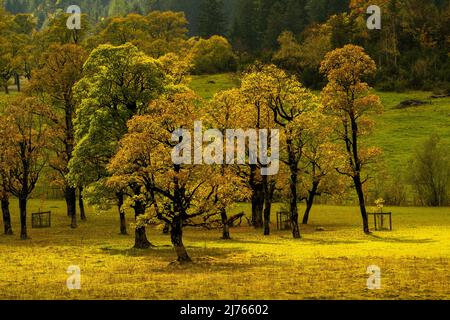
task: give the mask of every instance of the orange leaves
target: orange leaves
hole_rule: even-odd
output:
[[[3,179],[7,181],[7,190],[16,196],[28,197],[31,193],[47,160],[47,150],[48,144],[51,138],[50,132],[47,122],[49,111],[48,107],[40,103],[34,98],[25,98],[21,96],[15,100],[5,109],[3,114],[0,118],[0,130],[2,134],[0,137],[0,145],[2,148],[2,152],[0,161],[3,169],[1,173]]]
[[[329,82],[322,92],[322,101],[325,107],[334,114],[345,114],[356,119],[368,111],[381,112],[382,106],[379,98],[375,95],[369,94],[370,88],[368,84],[363,81],[364,77],[372,75],[376,70],[375,62],[365,53],[363,48],[353,45],[347,45],[344,47],[333,51],[327,54],[325,59],[321,65],[321,72],[327,76]]]
[[[365,53],[363,48],[352,45],[347,45],[344,47],[333,51],[327,54],[321,66],[321,71],[326,75],[329,82],[322,92],[322,101],[327,112],[341,121],[340,129],[336,128],[336,131],[339,137],[343,142],[343,146],[346,153],[346,161],[342,162],[339,167],[339,172],[352,177],[360,177],[362,168],[367,164],[376,159],[380,155],[381,149],[374,147],[361,147],[360,137],[371,133],[374,122],[364,115],[368,113],[373,112],[381,113],[382,107],[379,97],[370,93],[371,88],[363,79],[368,76],[372,75],[376,70],[375,62]]]
[[[345,90],[361,82],[362,77],[373,75],[376,70],[375,62],[365,53],[363,48],[358,46],[349,44],[341,48],[329,52],[321,64],[320,71],[326,75],[329,82],[334,82],[340,86]]]

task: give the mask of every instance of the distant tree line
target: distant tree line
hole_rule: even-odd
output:
[[[126,15],[130,13],[145,15],[154,10],[165,11],[184,12],[187,20],[188,35],[206,38],[215,35],[225,36],[238,54],[238,66],[244,66],[251,63],[256,59],[270,61],[283,46],[290,46],[290,64],[301,78],[305,85],[318,88],[324,86],[324,79],[319,74],[318,63],[324,56],[323,48],[330,49],[341,47],[346,44],[354,44],[362,46],[379,65],[375,79],[378,88],[386,90],[403,90],[407,88],[433,90],[448,94],[450,90],[450,2],[446,0],[423,1],[417,0],[277,0],[128,0],[4,0],[5,9],[13,13],[31,12],[38,19],[37,26],[45,26],[56,10],[63,10],[72,4],[80,5],[92,25],[110,17]],[[378,4],[382,9],[382,29],[369,31],[366,26],[366,16],[365,9],[372,4]],[[279,36],[287,32],[293,35],[290,42]],[[292,43],[297,43],[299,51],[293,50]]]

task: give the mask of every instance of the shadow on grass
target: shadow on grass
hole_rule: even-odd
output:
[[[136,257],[153,256],[157,253],[159,255],[169,253],[173,254],[173,250],[172,246],[168,245],[160,245],[162,246],[157,246],[146,249],[138,249],[130,247],[131,248],[120,248],[104,247],[100,248],[102,252],[111,255],[118,255]]]
[[[386,242],[395,243],[408,243],[419,244],[437,242],[437,240],[429,239],[430,238],[424,239],[415,239],[395,238],[385,238],[377,235],[371,234],[370,233],[369,238],[374,241]]]
[[[301,241],[307,243],[311,243],[321,245],[327,245],[346,244],[358,244],[363,242],[364,241],[356,240],[343,240],[323,239],[306,239],[302,238]]]
[[[191,257],[194,263],[186,264],[179,264],[173,263],[176,258],[175,250],[169,245],[163,245],[143,250],[131,248],[117,248],[105,247],[101,248],[101,254],[118,255],[133,257],[147,257],[162,260],[168,264],[163,268],[156,268],[151,271],[154,272],[169,272],[179,270],[188,270],[191,272],[202,272],[214,270],[233,270],[239,268],[244,268],[248,269],[250,267],[248,263],[238,262],[232,259],[232,256],[238,253],[244,252],[245,250],[237,248],[230,249],[220,248],[205,248],[193,246],[187,246],[186,248],[190,257]]]
[[[175,252],[174,248],[170,245],[161,245],[146,249],[124,248],[120,248],[102,247],[101,249],[102,253],[105,253],[111,255],[118,255],[136,257],[148,257],[155,256],[160,258],[169,257],[175,257]],[[198,246],[186,246],[187,251],[190,256],[202,258],[203,257],[207,257],[217,259],[227,258],[230,254],[231,255],[238,253],[244,252],[245,250],[237,248],[230,249],[224,248],[220,248],[212,247],[206,248]]]
[[[263,240],[265,239],[257,240],[245,240],[238,238],[232,238],[230,239],[218,239],[213,242],[213,243],[228,244],[226,243],[235,244],[250,244],[269,245],[276,245],[280,243],[275,242],[268,242]]]

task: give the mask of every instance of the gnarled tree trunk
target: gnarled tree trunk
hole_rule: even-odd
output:
[[[370,234],[367,211],[366,211],[364,194],[363,189],[363,185],[360,174],[361,170],[361,160],[359,155],[358,144],[358,125],[355,118],[355,116],[352,112],[350,115],[351,123],[351,136],[352,142],[350,147],[347,142],[347,149],[349,153],[353,158],[354,171],[355,173],[353,176],[354,185],[357,193],[359,202],[360,210],[363,222],[363,230],[365,234]]]
[[[3,83],[4,89],[5,94],[7,94],[8,96],[9,92],[8,81],[4,81]]]
[[[263,225],[263,212],[264,202],[263,185],[256,180],[257,169],[256,165],[250,165],[250,174],[249,183],[252,190],[251,200],[252,210],[252,217],[251,224],[256,228],[261,228]]]
[[[80,213],[80,218],[82,221],[86,221],[87,219],[86,217],[84,204],[82,192],[83,192],[83,188],[81,186],[79,189],[78,201]]]
[[[28,239],[27,230],[27,198],[25,197],[19,197],[19,209],[20,213],[21,231],[21,239],[24,240]]]
[[[290,176],[289,186],[290,190],[290,217],[291,221],[293,238],[300,238],[300,231],[298,223],[298,212],[297,203],[298,197],[297,193],[298,173],[298,163],[295,158],[295,153],[292,148],[292,141],[288,140],[287,143],[287,147],[289,160]]]
[[[18,93],[19,92],[21,92],[21,88],[20,75],[17,73],[16,72],[14,76],[15,82],[15,84],[17,88]]]
[[[308,197],[306,199],[306,208],[304,214],[302,223],[304,224],[308,224],[310,212],[314,202],[314,198],[317,193],[319,182],[315,181],[314,181],[311,189],[308,193]]]
[[[177,255],[177,260],[180,264],[192,262],[192,261],[187,252],[184,246],[182,239],[182,220],[180,219],[174,219],[174,220],[171,225],[171,241]]]
[[[252,203],[252,225],[256,228],[261,228],[263,225],[263,219],[264,197],[264,193],[261,185],[255,185],[252,191],[251,201]]]
[[[4,234],[7,235],[12,235],[13,233],[11,224],[11,220],[9,206],[9,201],[8,197],[3,197],[1,200],[1,205],[3,217],[4,229]]]
[[[226,211],[226,209],[222,208],[221,211],[222,229],[222,239],[228,240],[231,239],[229,229],[230,226],[229,225],[228,217]]]
[[[273,195],[275,187],[273,184],[269,183],[268,178],[267,176],[263,176],[264,194],[264,214],[263,219],[264,217],[264,235],[269,235],[270,233],[270,225],[271,207]]]
[[[67,207],[67,214],[71,219],[71,228],[77,228],[76,206],[76,189],[72,187],[66,187],[65,192],[65,199]]]
[[[117,204],[119,213],[120,223],[120,233],[121,235],[125,235],[129,234],[127,232],[126,220],[125,211],[123,207],[124,201],[124,197],[122,193],[118,193],[117,196],[117,200],[118,200]]]
[[[146,249],[152,246],[152,245],[148,240],[146,234],[146,228],[144,227],[136,227],[135,232],[135,243],[134,248],[139,249]],[[136,200],[135,203],[133,207],[135,211],[135,220],[137,221],[139,216],[145,214],[145,205],[142,201]]]

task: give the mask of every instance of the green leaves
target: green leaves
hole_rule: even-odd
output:
[[[76,96],[79,102],[75,124],[75,130],[78,143],[74,152],[74,158],[70,164],[70,176],[74,183],[94,181],[106,175],[106,166],[117,150],[118,142],[127,131],[127,121],[147,107],[149,102],[164,92],[168,81],[158,61],[147,56],[130,43],[121,46],[101,45],[91,53],[84,66],[84,75],[74,88]]]

